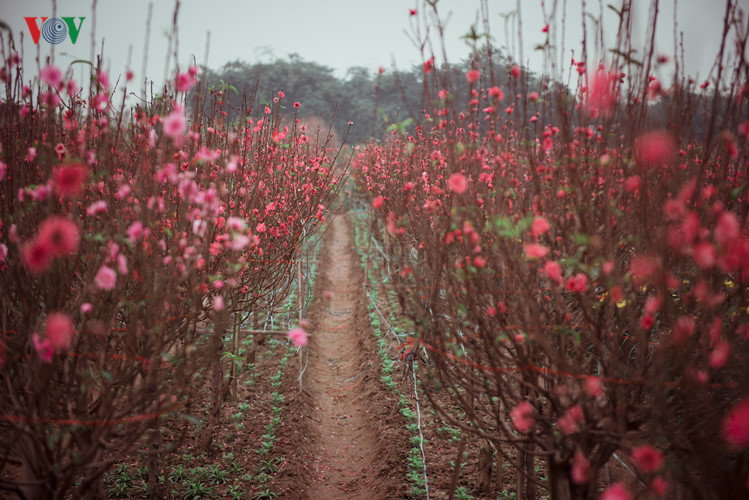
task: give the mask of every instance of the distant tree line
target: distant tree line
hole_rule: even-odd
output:
[[[500,86],[506,95],[503,105],[527,103],[526,96],[533,92],[540,94],[543,105],[534,106],[538,123],[545,125],[551,122],[553,99],[578,95],[578,90],[522,69],[522,77],[513,81],[509,75],[514,62],[493,48],[491,64],[486,54],[475,53],[472,57],[451,65],[433,68],[439,76],[430,75],[427,79],[422,64],[406,70],[396,70],[388,68],[372,69],[360,66],[349,68],[343,78],[337,77],[332,68],[302,58],[295,54],[268,62],[249,63],[241,61],[233,61],[216,70],[207,69],[205,92],[223,90],[228,120],[236,120],[244,98],[253,115],[260,118],[265,107],[281,90],[286,95],[281,104],[291,110],[293,102],[300,102],[297,117],[318,126],[332,122],[334,136],[342,139],[352,122],[346,143],[356,144],[372,138],[381,138],[393,124],[410,124],[400,129],[412,129],[413,125],[424,121],[425,113],[431,110],[442,88],[450,88],[450,99],[458,99],[458,107],[467,108],[471,95],[465,75],[472,68],[480,68],[482,76],[481,87]],[[699,91],[694,85],[683,85],[676,90],[688,94],[688,102],[704,111],[692,114],[691,123],[685,124],[700,138],[712,110],[710,104],[712,93]],[[666,93],[651,102],[648,128],[667,122],[679,109],[670,104],[673,96]],[[719,97],[715,110],[722,116],[732,105]],[[587,124],[584,116],[574,118],[574,124]],[[205,99],[206,108],[211,105],[211,99]],[[526,115],[528,119],[533,114],[529,108]]]

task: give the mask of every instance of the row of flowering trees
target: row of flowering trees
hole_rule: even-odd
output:
[[[37,78],[25,79],[17,52],[4,53],[0,77],[4,93],[0,111],[0,438],[0,488],[30,498],[59,498],[71,493],[103,498],[103,471],[133,451],[141,436],[148,435],[152,498],[163,494],[158,480],[159,416],[183,410],[206,345],[220,385],[223,335],[232,314],[268,303],[264,298],[286,284],[303,239],[322,226],[346,169],[336,169],[325,139],[320,141],[293,117],[282,128],[283,91],[262,106],[251,96],[243,101],[237,122],[227,123],[223,91],[199,84],[197,67],[178,73],[159,98],[132,105],[115,93],[105,70],[92,69],[90,88],[84,92],[68,72],[47,61]],[[197,91],[188,117],[186,95],[194,86]],[[199,325],[214,323],[214,334],[206,337]],[[294,102],[287,114],[301,105]]]
[[[439,69],[431,58],[424,65],[425,88],[433,105],[412,132],[396,126],[389,138],[361,149],[352,175],[373,206],[375,234],[388,251],[392,279],[404,312],[414,323],[413,346],[428,356],[427,395],[454,425],[495,445],[498,464],[508,460],[517,468],[517,498],[533,498],[545,487],[553,499],[592,498],[599,492],[600,471],[615,456],[634,464],[631,481],[609,485],[605,497],[623,499],[649,494],[679,498],[737,498],[749,495],[749,229],[748,225],[749,105],[746,19],[727,42],[726,36],[738,15],[736,2],[728,1],[723,47],[737,47],[722,54],[712,96],[677,72],[669,89],[649,72],[670,62],[666,55],[635,63],[630,59],[575,62],[579,83],[571,90],[548,80],[542,93],[528,91],[523,68],[481,66],[481,57],[465,76],[470,84],[469,96],[452,95],[447,63]],[[493,86],[495,71],[507,72],[508,87]],[[543,460],[549,483],[540,482],[536,467]],[[712,128],[695,132],[692,126],[698,117]],[[630,5],[624,0],[620,12],[625,27]],[[456,418],[450,409],[457,406],[466,418]]]

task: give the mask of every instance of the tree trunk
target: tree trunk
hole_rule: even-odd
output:
[[[148,482],[149,488],[149,500],[155,500],[168,498],[167,492],[165,486],[160,483],[159,478],[161,470],[161,450],[160,427],[159,420],[155,419],[151,424],[147,434],[148,444],[148,449],[150,453],[148,460],[149,474]]]
[[[497,448],[496,455],[495,485],[497,492],[502,492],[505,488],[503,482],[503,474],[504,456],[499,448]],[[501,446],[500,444],[496,446]]]
[[[570,487],[568,466],[567,468],[564,464],[557,463],[552,455],[548,460],[550,483],[551,500],[572,500],[572,496]]]
[[[464,451],[466,442],[465,438],[461,438],[458,444],[457,451],[457,456],[455,464],[455,468],[453,470],[450,487],[448,499],[452,500],[454,499],[458,481],[460,475],[460,471],[463,459]]]
[[[226,310],[217,311],[215,320],[210,349],[212,364],[211,393],[211,408],[207,420],[203,423],[197,444],[197,449],[206,451],[211,444],[215,430],[218,425],[221,413],[223,381],[223,373],[221,364],[223,343],[223,336],[225,332],[228,320]]]
[[[525,491],[526,461],[525,446],[527,445],[523,445],[518,448],[517,464],[518,462],[518,473],[516,477],[516,500],[525,500]]]
[[[537,481],[537,475],[535,469],[535,456],[533,453],[535,450],[535,443],[530,443],[526,445],[526,463],[527,469],[526,492],[526,498],[529,500],[535,500],[537,497],[538,488]]]
[[[478,469],[478,478],[477,489],[482,494],[489,494],[491,489],[492,462],[493,448],[487,441],[479,450]]]
[[[231,368],[231,396],[233,401],[237,401],[238,387],[238,376],[239,374],[238,357],[240,342],[240,314],[235,312],[235,317],[233,333],[232,353],[233,353]]]

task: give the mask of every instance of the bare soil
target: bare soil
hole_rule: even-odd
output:
[[[297,428],[284,452],[289,464],[280,480],[291,498],[328,499],[356,499],[405,498],[406,456],[407,437],[401,417],[393,411],[397,401],[381,386],[378,359],[374,337],[369,326],[362,289],[363,276],[352,248],[353,226],[348,216],[340,216],[335,219],[324,241],[323,259],[311,309],[309,357],[302,380],[303,391],[296,400],[290,403],[285,429]]]

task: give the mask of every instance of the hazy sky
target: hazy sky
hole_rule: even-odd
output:
[[[200,65],[206,60],[206,34],[210,31],[210,46],[207,58],[208,66],[214,69],[229,61],[240,60],[252,63],[295,54],[334,68],[339,76],[344,76],[347,67],[364,66],[376,71],[377,66],[406,68],[421,61],[419,53],[404,32],[415,19],[409,16],[409,8],[425,9],[418,0],[182,0],[178,15],[179,37],[179,63],[184,69],[194,56]],[[143,56],[149,0],[98,0],[95,30],[97,53],[104,39],[104,59],[113,79],[125,70],[131,48],[130,66],[139,82],[142,76]],[[725,0],[678,0],[678,25],[684,36],[687,72],[705,79],[717,51]],[[52,0],[0,0],[0,18],[11,26],[17,41],[23,32],[26,67],[30,67],[39,48],[43,57],[50,54],[51,44],[42,41],[35,47],[23,16],[52,16]],[[94,22],[91,0],[58,0],[56,16],[85,16],[78,41],[75,45],[68,39],[54,47],[56,64],[63,67],[76,58],[90,59]],[[446,32],[448,59],[456,61],[468,55],[467,45],[460,38],[478,18],[479,0],[439,0],[442,17],[450,16]],[[167,37],[172,21],[174,1],[154,1],[146,73],[150,79],[161,82],[165,73]],[[568,65],[573,47],[579,55],[582,29],[580,0],[556,0],[559,5],[556,23],[552,20],[551,36],[561,43],[561,29],[565,30],[565,54],[561,59]],[[547,36],[541,32],[544,23],[539,0],[523,0],[521,9],[524,60],[536,71],[542,70],[541,53],[532,49]],[[508,35],[503,15],[517,9],[517,0],[488,0],[492,34],[497,46],[507,46]],[[661,0],[661,23],[657,35],[659,53],[673,54],[673,0]],[[618,0],[587,0],[588,11],[597,18],[603,5],[604,36],[610,48],[615,32],[616,13],[605,7],[607,3],[619,4]],[[650,0],[635,0],[635,38],[644,41]],[[516,26],[510,26],[508,51],[519,57]],[[565,26],[562,22],[561,4],[568,4]],[[744,10],[749,12],[749,0],[741,0]],[[555,1],[546,0],[547,11]],[[593,23],[587,17],[589,30]]]

